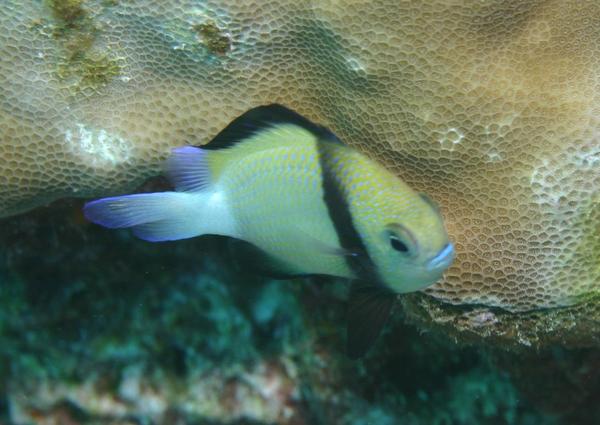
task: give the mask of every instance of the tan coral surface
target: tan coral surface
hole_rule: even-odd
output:
[[[255,105],[279,101],[332,128],[345,141],[384,162],[416,188],[425,191],[440,203],[459,254],[445,280],[428,291],[437,298],[454,303],[479,303],[517,311],[540,307],[568,305],[600,291],[600,2],[594,0],[537,0],[333,1],[199,1],[187,0],[69,1],[68,7],[58,7],[59,1],[6,0],[0,13],[0,215],[12,215],[64,196],[94,197],[127,192],[160,171],[160,163],[172,146],[205,143],[234,117]]]

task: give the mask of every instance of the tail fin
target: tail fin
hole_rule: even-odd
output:
[[[83,210],[86,218],[93,222],[109,228],[126,228],[131,227],[135,235],[142,239],[150,241],[164,241],[182,239],[198,236],[207,232],[206,226],[199,214],[203,206],[200,198],[196,194],[173,192],[137,194],[100,199],[86,203]]]

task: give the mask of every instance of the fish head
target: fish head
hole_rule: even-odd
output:
[[[412,292],[431,285],[441,278],[444,272],[451,264],[455,256],[455,249],[449,238],[439,209],[428,197],[406,188],[402,193],[395,193],[380,201],[385,207],[378,209],[378,214],[371,214],[368,225],[363,226],[363,238],[372,263],[376,269],[379,280],[387,287],[397,293]]]

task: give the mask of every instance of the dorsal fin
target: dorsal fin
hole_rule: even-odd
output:
[[[341,144],[341,142],[331,131],[324,127],[311,122],[306,118],[295,112],[279,104],[272,104],[268,105],[260,106],[251,109],[235,119],[210,142],[201,147],[206,150],[217,150],[232,147],[237,143],[243,141],[264,130],[275,127],[279,124],[289,124],[298,126],[314,134],[317,138]]]

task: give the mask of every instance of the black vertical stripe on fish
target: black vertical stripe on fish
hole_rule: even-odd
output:
[[[388,320],[395,300],[394,296],[381,282],[377,270],[355,225],[340,181],[336,177],[331,166],[331,148],[327,141],[318,140],[317,149],[320,166],[322,174],[323,196],[326,207],[339,239],[342,249],[355,254],[344,257],[349,267],[359,279],[353,283],[348,302],[347,335],[347,353],[350,358],[356,359],[363,356],[372,346]]]
[[[251,137],[256,134],[274,127],[278,125],[289,124],[300,127],[310,132],[318,139],[326,140],[335,143],[342,144],[342,142],[328,129],[312,122],[299,114],[279,104],[270,104],[256,107],[246,112],[235,119],[224,129],[215,136],[210,143],[201,147],[206,150],[217,150],[230,147]]]
[[[338,236],[342,249],[356,254],[345,256],[346,261],[350,269],[354,272],[358,279],[379,284],[380,280],[377,274],[376,268],[371,259],[364,243],[354,224],[348,203],[343,191],[342,184],[336,176],[330,164],[332,158],[330,146],[327,142],[319,139],[317,143],[317,151],[322,177],[323,198],[331,221]]]

